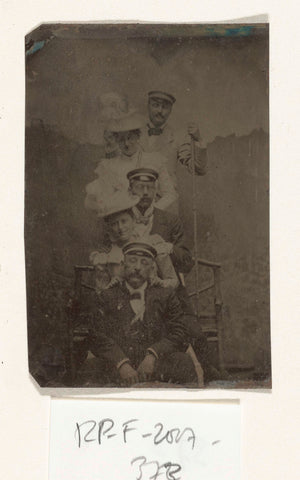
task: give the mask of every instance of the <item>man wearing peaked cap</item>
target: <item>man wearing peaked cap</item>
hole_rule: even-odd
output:
[[[153,259],[157,256],[157,252],[156,250],[151,244],[143,242],[132,242],[127,244],[123,247],[123,251],[124,255],[131,255],[146,256]]]
[[[156,199],[156,204],[159,208],[164,209],[168,207],[176,200],[177,196],[173,183],[168,173],[165,157],[158,152],[154,153],[144,152],[141,147],[139,142],[143,120],[139,114],[135,113],[131,113],[125,117],[111,121],[108,127],[115,136],[121,153],[116,157],[108,159],[102,159],[95,171],[98,178],[86,186],[87,195],[85,201],[86,208],[98,211],[100,202],[112,195],[115,191],[128,189],[128,182],[127,175],[129,171],[139,167],[152,167],[159,172],[159,178]]]
[[[157,171],[153,169],[149,168],[138,168],[131,171],[127,174],[129,181],[133,180],[146,181],[153,181],[155,182],[158,178],[159,175]]]
[[[192,172],[192,167],[191,136],[195,146],[195,173],[198,175],[205,175],[207,166],[207,151],[201,144],[199,128],[196,123],[191,122],[185,127],[184,131],[176,131],[169,123],[169,119],[176,99],[173,95],[162,90],[153,90],[148,93],[148,118],[144,125],[142,132],[141,143],[145,151],[152,152],[161,152],[168,160],[168,169],[171,176],[176,179],[178,163],[185,166],[191,174]]]
[[[114,383],[124,385],[130,385],[151,379],[183,384],[193,381],[196,377],[193,364],[189,356],[185,353],[187,341],[187,333],[182,310],[179,301],[171,288],[161,288],[151,285],[149,281],[151,271],[156,254],[155,248],[147,242],[135,242],[129,243],[123,247],[124,261],[124,283],[119,283],[104,291],[99,296],[98,309],[91,335],[91,351],[99,359],[97,366],[98,381],[103,386],[105,376],[107,383]]]
[[[178,273],[188,273],[191,269],[193,265],[192,255],[188,248],[185,246],[185,242],[183,228],[178,216],[166,211],[157,208],[154,203],[156,190],[156,185],[159,178],[158,172],[153,169],[145,168],[138,168],[131,171],[127,174],[130,192],[134,195],[139,197],[139,202],[133,207],[133,211],[136,221],[135,230],[140,237],[157,234],[165,241],[165,245],[168,249],[167,253],[170,255],[175,269]]]

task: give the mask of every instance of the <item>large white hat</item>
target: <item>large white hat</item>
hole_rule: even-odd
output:
[[[107,130],[113,132],[117,133],[120,132],[124,132],[141,129],[144,125],[146,122],[145,118],[140,114],[136,112],[134,112],[114,120],[110,121],[107,126]]]
[[[121,190],[123,191],[118,191],[111,195],[109,195],[98,202],[99,207],[98,210],[98,216],[102,218],[111,215],[115,213],[124,211],[130,209],[138,203],[140,199],[138,195],[133,195],[126,190]]]
[[[100,100],[101,110],[101,114],[106,121],[117,119],[122,116],[126,115],[129,113],[127,97],[119,94],[115,92],[110,92],[105,94],[101,95]]]

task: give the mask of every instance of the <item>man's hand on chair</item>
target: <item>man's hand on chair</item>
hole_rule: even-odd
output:
[[[123,384],[127,386],[131,385],[135,383],[138,383],[139,379],[139,377],[137,371],[132,368],[130,364],[126,361],[119,369],[119,374],[121,378]]]
[[[154,355],[150,353],[148,353],[140,364],[137,370],[139,377],[141,381],[145,381],[150,380],[152,376],[154,371],[155,363],[156,359]]]

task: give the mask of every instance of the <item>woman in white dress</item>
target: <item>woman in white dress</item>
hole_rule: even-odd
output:
[[[159,153],[150,153],[144,152],[139,144],[139,140],[144,118],[136,113],[132,113],[115,120],[111,121],[106,129],[114,135],[119,146],[120,153],[116,156],[102,159],[98,165],[95,171],[97,178],[86,186],[86,193],[85,204],[86,208],[97,212],[101,212],[103,203],[109,197],[118,191],[128,190],[128,183],[127,174],[133,169],[141,167],[147,167],[156,170],[159,174],[159,178],[156,202],[155,206],[161,209],[165,209],[171,205],[177,198],[177,194],[175,190],[174,185],[167,171],[166,158]]]

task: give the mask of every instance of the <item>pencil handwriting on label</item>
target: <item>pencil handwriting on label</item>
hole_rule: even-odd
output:
[[[160,465],[158,461],[147,461],[147,458],[144,456],[134,458],[131,462],[131,465],[136,465],[138,468],[137,472],[136,480],[156,480],[159,476],[160,479],[171,480],[179,480],[182,478],[178,474],[182,469],[178,463],[166,462]]]
[[[104,441],[106,442],[115,437],[117,437],[121,443],[125,444],[131,441],[135,442],[140,439],[150,438],[154,445],[158,445],[165,443],[170,445],[182,443],[188,444],[192,451],[195,447],[196,443],[196,436],[193,428],[189,427],[180,428],[176,427],[169,429],[165,428],[164,424],[159,422],[150,427],[148,431],[144,431],[141,427],[139,419],[130,419],[118,425],[112,418],[105,418],[98,421],[91,419],[80,423],[76,422],[76,426],[74,434],[75,440],[78,448],[91,443],[96,443],[101,446]]]
[[[222,405],[191,402],[187,404],[180,402],[173,403],[117,401],[82,401],[54,400],[52,406],[51,441],[50,455],[49,480],[210,480],[240,480],[239,471],[239,406],[235,404]]]

